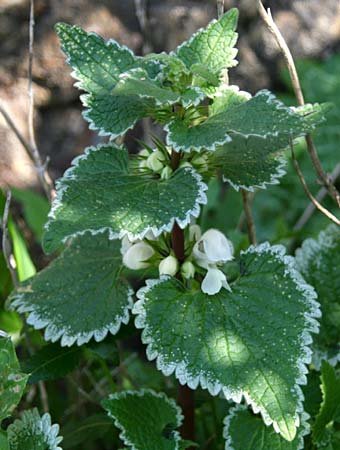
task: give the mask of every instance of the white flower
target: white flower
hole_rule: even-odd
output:
[[[169,255],[160,262],[159,267],[159,274],[162,275],[166,275],[175,276],[178,270],[178,261],[174,256],[170,255]]]
[[[233,259],[233,246],[231,242],[219,231],[215,229],[209,229],[201,236],[200,240],[195,243],[193,250],[193,255],[198,265],[204,268],[208,268],[208,266],[212,264],[223,263],[229,261]]]
[[[196,224],[192,224],[194,225],[190,225],[189,230],[189,237],[190,241],[197,241],[201,238],[201,234],[202,235],[200,226]]]
[[[222,287],[230,291],[232,291],[227,281],[225,274],[220,270],[215,267],[209,267],[206,275],[201,285],[201,288],[203,292],[209,295],[213,295],[219,292]]]
[[[161,171],[164,166],[164,162],[165,158],[164,154],[161,151],[157,150],[153,151],[147,159],[147,164],[148,168],[155,172],[157,172]]]
[[[181,267],[181,272],[182,276],[186,279],[193,278],[195,274],[195,268],[192,262],[188,261],[186,261]]]
[[[192,164],[187,161],[183,161],[185,162],[181,162],[179,167],[182,168],[188,167],[191,168],[193,167]]]
[[[129,239],[127,235],[126,235],[122,238],[121,242],[121,246],[120,251],[123,256],[125,255],[125,254],[128,250],[134,243],[134,242]]]
[[[142,149],[139,153],[138,155],[141,157],[148,158],[150,154],[150,152],[146,149]]]
[[[151,246],[144,242],[138,242],[129,247],[123,257],[123,264],[127,267],[131,269],[136,270],[146,268],[150,265],[147,261],[154,254],[154,250]]]

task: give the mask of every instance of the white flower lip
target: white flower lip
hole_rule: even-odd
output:
[[[139,242],[132,245],[126,252],[123,257],[123,264],[130,269],[135,270],[146,268],[150,265],[147,261],[154,254],[154,250],[151,246],[144,242]]]
[[[230,291],[232,291],[227,281],[226,276],[223,272],[215,267],[209,267],[206,275],[202,283],[201,288],[203,292],[209,295],[213,295],[218,293],[222,287]]]
[[[202,236],[198,242],[194,246],[193,251],[193,255],[198,265],[204,268],[208,268],[208,266],[212,264],[223,263],[229,261],[233,259],[233,246],[231,242],[219,231],[215,229],[208,229]]]

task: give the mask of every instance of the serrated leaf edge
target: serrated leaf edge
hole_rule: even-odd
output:
[[[42,432],[44,437],[48,439],[47,443],[49,446],[49,450],[61,450],[63,449],[57,445],[63,440],[64,437],[58,436],[59,430],[60,428],[58,424],[52,425],[50,413],[45,413],[41,418],[37,410],[35,407],[33,410],[23,411],[21,419],[16,419],[8,428],[8,432],[11,433],[12,428],[18,428],[20,430],[25,428],[26,423],[30,424],[31,415],[33,420],[37,420],[34,424],[38,429],[38,430]],[[9,433],[8,436],[9,439]]]
[[[153,349],[153,339],[150,337],[148,327],[146,324],[146,312],[144,306],[146,294],[156,285],[160,284],[172,277],[167,276],[162,276],[158,279],[152,279],[146,280],[146,285],[137,292],[138,301],[134,304],[132,313],[136,315],[135,322],[136,328],[143,329],[142,336],[142,342],[147,345],[146,352],[149,361],[156,360],[157,369],[158,368],[166,377],[174,373],[176,377],[182,385],[187,384],[191,389],[195,389],[200,385],[203,389],[207,389],[211,395],[216,396],[222,391],[227,400],[232,400],[236,403],[240,403],[243,396],[247,404],[251,406],[255,414],[260,413],[266,425],[273,425],[276,432],[280,432],[277,422],[270,418],[265,409],[254,401],[249,393],[241,389],[235,390],[223,385],[217,381],[211,382],[204,373],[194,377],[188,372],[186,362],[169,364],[165,362],[162,355],[157,351]],[[305,318],[306,329],[300,334],[301,350],[301,358],[296,362],[299,374],[295,382],[294,389],[296,393],[298,402],[295,419],[296,428],[300,422],[299,416],[303,411],[303,404],[304,397],[300,386],[307,383],[306,373],[309,373],[306,364],[310,364],[312,352],[310,346],[313,340],[310,333],[317,333],[319,329],[319,324],[316,319],[321,316],[319,305],[316,300],[317,295],[313,287],[307,284],[301,275],[296,269],[295,258],[285,254],[286,250],[284,246],[280,245],[270,246],[269,242],[265,242],[256,247],[252,246],[247,249],[247,251],[242,251],[241,254],[252,253],[269,253],[277,258],[286,265],[285,275],[290,276],[292,280],[296,283],[296,287],[302,294],[310,308],[309,312],[304,314]]]
[[[240,184],[236,184],[226,177],[222,176],[224,182],[228,182],[237,192],[241,189],[248,191],[253,192],[257,189],[267,189],[267,186],[280,184],[280,179],[287,173],[285,169],[287,165],[287,161],[285,157],[279,156],[281,157],[275,158],[278,163],[278,165],[275,172],[271,173],[270,180],[261,183],[248,186]]]
[[[156,238],[164,232],[170,232],[176,222],[183,230],[190,222],[192,218],[198,218],[200,213],[200,205],[207,205],[207,197],[205,193],[209,188],[203,181],[201,175],[192,168],[186,167],[183,171],[190,173],[197,182],[198,193],[194,207],[187,212],[183,220],[176,217],[172,218],[169,223],[158,228],[148,226],[143,232],[134,234],[125,230],[118,232],[113,232],[111,228],[107,227],[103,227],[96,230],[90,229],[83,230],[66,236],[62,241],[63,244],[72,237],[82,235],[88,232],[95,235],[105,232],[109,232],[109,240],[120,239],[127,235],[130,240],[135,240],[142,239],[151,231]],[[95,152],[103,148],[114,144],[104,143],[97,146],[87,147],[82,155],[78,156],[72,161],[71,166],[65,172],[63,177],[56,182],[56,195],[53,201],[52,207],[48,215],[48,220],[44,227],[46,232],[49,230],[50,220],[57,220],[56,215],[57,211],[62,205],[63,196],[67,191],[68,186],[62,185],[65,178],[69,180],[76,179],[74,172],[77,168],[80,161],[84,160],[91,152]],[[127,151],[122,147],[116,147],[118,151]]]
[[[210,30],[216,23],[220,21],[220,19],[214,19],[209,22],[207,26],[199,28],[189,39],[183,42],[174,50],[169,53],[170,56],[174,56],[182,60],[178,55],[178,51],[183,47],[188,46],[190,46],[193,41],[195,40],[198,35],[208,34]],[[229,68],[234,67],[238,64],[238,61],[234,58]],[[235,47],[230,48],[235,51],[235,58],[238,53],[238,49]],[[238,37],[238,33],[236,31],[236,27],[233,31],[235,35],[236,41]],[[237,10],[237,8],[231,8],[230,10],[225,13],[225,14],[229,14],[232,10]]]
[[[243,404],[238,404],[231,408],[230,409],[227,416],[224,418],[223,422],[224,426],[223,431],[223,438],[226,440],[225,445],[225,450],[235,450],[234,446],[230,432],[230,428],[232,419],[236,416],[238,412],[247,410],[248,409],[247,405]],[[305,412],[301,412],[301,422],[300,427],[302,428],[299,434],[299,441],[297,450],[303,450],[304,446],[304,437],[310,433],[310,426],[308,422],[310,416]]]
[[[150,394],[155,397],[160,398],[164,400],[172,407],[176,410],[177,428],[181,426],[184,417],[180,408],[173,399],[169,398],[162,392],[158,393],[151,389],[142,389],[138,391],[134,391],[130,390],[119,392],[109,395],[108,400],[114,400],[129,397],[127,396],[132,395],[142,397],[146,394]],[[123,443],[131,448],[131,450],[140,450],[128,439],[126,435],[126,431],[124,427],[111,413],[111,412],[106,409],[108,416],[114,420],[114,424],[121,432],[119,436]],[[178,445],[181,441],[181,437],[179,431],[175,430],[173,433],[176,442],[176,446],[175,450],[178,450]],[[105,401],[105,399],[102,403],[102,407]]]
[[[326,229],[321,231],[316,239],[309,238],[304,241],[299,249],[297,249],[295,257],[298,269],[303,273],[307,273],[309,269],[309,265],[311,260],[319,266],[321,263],[320,255],[322,250],[327,249],[333,249],[336,245],[336,238],[339,233],[339,228],[334,224],[330,224]],[[333,368],[340,360],[340,347],[339,352],[332,356],[329,355],[326,350],[316,348],[313,352],[312,361],[317,370],[321,369],[322,360],[326,360]]]

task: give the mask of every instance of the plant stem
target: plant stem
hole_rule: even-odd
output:
[[[248,192],[242,189],[241,191],[242,195],[243,204],[247,227],[249,241],[252,245],[256,246],[257,245],[255,224],[252,213],[250,202],[250,197]]]
[[[194,418],[195,410],[195,402],[194,391],[186,386],[179,385],[178,394],[178,402],[184,414],[184,421],[181,430],[181,434],[184,439],[195,441],[195,422]],[[176,257],[181,262],[183,262],[185,257],[184,233],[177,223],[175,223],[172,232],[172,247]],[[174,171],[178,169],[181,158],[181,153],[172,151],[171,158],[171,166]]]

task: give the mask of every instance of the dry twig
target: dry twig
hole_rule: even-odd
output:
[[[269,9],[266,11],[261,1],[262,0],[258,0],[258,9],[261,16],[270,31],[274,36],[285,60],[291,79],[293,88],[299,105],[302,106],[305,104],[304,98],[296,68],[293,57],[287,44],[279,29],[275,23],[273,18]],[[326,187],[331,197],[333,198],[340,208],[340,195],[328,174],[323,169],[311,136],[308,134],[305,138],[308,151],[316,172],[323,185]]]
[[[8,227],[9,215],[11,199],[11,192],[9,189],[6,193],[6,199],[4,211],[2,219],[2,249],[4,258],[12,279],[13,285],[16,286],[18,285],[18,279],[15,267],[13,266],[11,261],[13,257],[12,252],[12,248],[8,232]]]
[[[336,217],[329,211],[320,204],[317,199],[313,196],[309,190],[306,182],[303,175],[298,162],[295,155],[294,148],[292,141],[290,143],[292,160],[297,173],[304,190],[306,194],[317,209],[318,209],[332,221],[339,226],[340,226],[340,220]]]
[[[219,19],[223,14],[224,12],[224,0],[217,0],[217,15]]]

